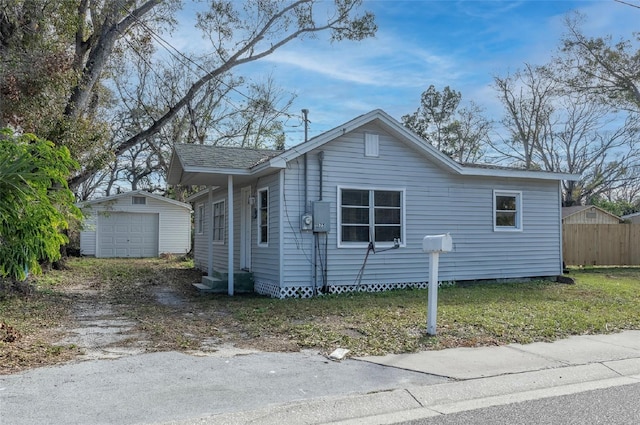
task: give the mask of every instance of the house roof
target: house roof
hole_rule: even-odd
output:
[[[166,202],[190,210],[192,209],[190,204],[171,199],[155,194],[142,190],[138,190],[134,191],[131,191],[109,196],[81,202],[76,204],[81,208],[92,205],[111,201],[116,200],[122,198],[133,196],[143,196],[155,199],[162,202]]]
[[[438,166],[455,174],[474,176],[525,178],[548,180],[579,180],[579,175],[563,173],[536,171],[476,164],[460,164],[438,150],[422,138],[405,127],[382,110],[377,109],[353,119],[308,141],[284,151],[247,149],[198,145],[175,145],[167,178],[169,184],[186,184],[223,185],[228,175],[241,178],[258,177],[286,167],[287,163],[339,137],[367,124],[374,122],[379,125],[387,132],[415,148]]]
[[[620,218],[625,219],[629,219],[638,216],[640,216],[640,212],[634,212],[636,213],[627,214],[620,217]]]
[[[179,144],[174,146],[179,158],[184,163],[194,167],[198,167],[216,169],[250,169],[270,158],[282,153],[282,151],[261,149],[250,149],[235,147],[218,146],[187,144]]]
[[[604,214],[608,215],[618,220],[621,218],[599,207],[592,205],[577,205],[579,206],[563,207],[562,210],[562,218],[565,218],[586,210],[592,210],[594,209],[599,211]]]

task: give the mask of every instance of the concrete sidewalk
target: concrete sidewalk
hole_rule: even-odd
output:
[[[14,375],[0,376],[0,424],[163,424],[167,425],[230,424],[388,424],[490,406],[640,382],[640,331],[627,331],[617,334],[572,337],[552,343],[452,349],[381,357],[369,357],[332,362],[315,353],[258,353],[229,357],[196,357],[178,353],[157,353],[132,356],[114,360],[89,361],[33,370]]]
[[[390,355],[379,357],[367,357],[358,359],[387,366],[452,378],[458,380],[464,380],[571,366],[619,360],[640,358],[640,331],[628,331],[623,333],[603,335],[573,336],[567,339],[559,340],[551,343],[511,344],[504,346],[469,348],[459,348],[436,351],[429,351],[412,354]]]
[[[515,344],[493,347],[461,348],[406,354],[357,358],[353,360],[382,365],[402,370],[418,372],[449,378],[448,382],[424,386],[407,386],[389,391],[346,397],[329,397],[305,402],[192,420],[166,423],[165,425],[226,424],[280,424],[284,423],[360,425],[369,424],[389,424],[486,407],[636,383],[640,382],[640,331],[626,331],[618,334],[577,336],[551,343]]]

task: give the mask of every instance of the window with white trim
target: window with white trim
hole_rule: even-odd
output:
[[[402,241],[404,233],[404,190],[386,190],[339,188],[339,244],[343,246],[353,245],[358,246],[371,241],[383,244],[387,243],[391,244],[395,241]]]
[[[500,191],[494,190],[493,195],[494,215],[494,231],[517,231],[522,230],[522,193],[517,191]]]
[[[146,197],[142,196],[132,196],[132,204],[135,205],[146,205]]]
[[[224,243],[224,237],[225,215],[225,201],[224,200],[213,203],[213,214],[212,218],[213,228],[213,242]]]
[[[267,246],[269,237],[268,238],[269,230],[269,193],[268,188],[264,188],[257,191],[257,212],[258,234],[258,246]]]
[[[205,210],[205,204],[201,203],[197,205],[196,212],[196,230],[197,234],[203,234],[204,230]]]

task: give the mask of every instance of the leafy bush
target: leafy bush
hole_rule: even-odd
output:
[[[54,262],[60,258],[60,247],[67,242],[67,237],[61,232],[68,228],[68,219],[81,217],[80,210],[75,206],[73,193],[69,190],[66,179],[78,165],[71,157],[67,148],[55,146],[52,142],[39,138],[33,134],[15,135],[10,129],[2,129],[0,136],[0,277],[18,284],[26,279],[29,273],[37,274],[41,272],[40,261]]]

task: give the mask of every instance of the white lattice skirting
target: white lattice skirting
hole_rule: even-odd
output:
[[[351,284],[339,285],[329,285],[328,290],[328,294],[337,294],[357,292],[379,292],[397,289],[405,289],[409,288],[416,289],[424,289],[428,288],[428,282],[405,282],[401,283],[379,283],[355,285]],[[254,288],[257,293],[263,295],[267,295],[273,298],[309,298],[313,297],[313,288],[307,285],[280,287],[277,283],[273,282],[256,280]]]

